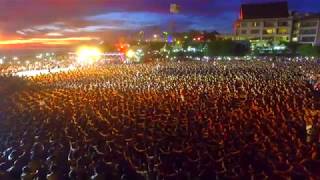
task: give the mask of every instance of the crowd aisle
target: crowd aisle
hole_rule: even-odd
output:
[[[238,61],[185,62],[126,65],[109,65],[102,67],[91,67],[68,72],[25,78],[25,87],[6,95],[7,99],[1,103],[0,114],[0,179],[47,179],[51,180],[70,179],[141,179],[154,180],[171,179],[176,180],[211,179],[316,179],[320,177],[320,110],[320,100],[318,92],[314,91],[309,74],[320,74],[320,66],[314,62],[296,62]],[[0,81],[16,81],[18,78],[2,77]]]

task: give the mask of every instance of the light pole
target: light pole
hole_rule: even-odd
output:
[[[170,32],[173,37],[174,32],[175,34],[176,23],[174,15],[178,14],[180,11],[180,6],[177,4],[170,4],[170,13],[173,14],[172,19],[170,25],[170,31],[172,32]]]

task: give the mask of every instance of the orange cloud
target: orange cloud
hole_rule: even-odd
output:
[[[46,36],[55,36],[55,37],[59,36],[63,36],[63,34],[54,32],[49,32],[51,33],[47,33]]]
[[[2,40],[0,40],[0,45],[9,45],[34,44],[53,45],[68,45],[79,42],[86,41],[86,42],[89,41],[98,40],[98,38],[92,37],[68,37],[66,38],[39,38],[21,39]]]

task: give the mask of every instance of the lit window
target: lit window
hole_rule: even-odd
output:
[[[278,33],[281,34],[287,34],[288,33],[288,29],[286,28],[279,28]]]
[[[264,32],[264,34],[274,34],[275,33],[275,29],[273,28],[268,28],[270,29],[265,29]]]
[[[252,22],[252,26],[255,27],[261,26],[260,25],[260,23],[258,22]]]

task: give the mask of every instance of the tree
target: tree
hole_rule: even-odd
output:
[[[165,46],[165,42],[150,42],[146,44],[146,49],[150,51],[159,51]]]
[[[144,56],[144,60],[148,61],[149,60],[156,58],[160,58],[163,54],[161,53],[163,49],[164,47],[165,49],[165,43],[163,42],[149,42],[147,43],[146,43],[142,46],[145,52]]]
[[[287,48],[289,52],[289,53],[294,55],[297,54],[298,49],[300,45],[299,43],[295,42],[284,42],[284,44]]]
[[[241,56],[246,55],[249,51],[249,47],[246,45],[242,43],[233,41],[231,40],[215,40],[217,41],[208,42],[207,45],[207,54],[210,56]]]
[[[299,46],[298,51],[299,54],[303,56],[315,56],[320,57],[320,47],[318,46],[313,46],[308,44],[304,44],[304,45]]]
[[[241,43],[235,43],[234,48],[234,55],[239,56],[243,56],[247,55],[250,51],[250,46],[249,44]]]

